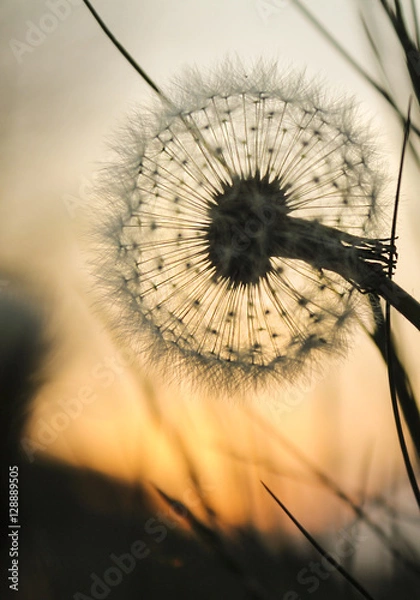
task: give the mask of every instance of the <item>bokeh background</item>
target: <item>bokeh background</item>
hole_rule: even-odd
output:
[[[356,331],[347,358],[326,365],[324,375],[297,389],[272,389],[262,398],[245,397],[230,402],[186,392],[176,381],[159,380],[143,370],[141,356],[135,364],[124,359],[94,305],[95,287],[86,267],[86,247],[91,220],[89,210],[95,177],[107,155],[106,143],[114,139],[129,112],[153,101],[153,93],[98,28],[81,1],[64,1],[59,19],[50,19],[59,2],[34,0],[3,0],[0,12],[0,64],[2,80],[0,103],[0,269],[10,282],[19,281],[43,311],[51,347],[45,366],[45,381],[33,401],[22,446],[32,465],[47,454],[76,468],[89,467],[127,482],[148,481],[187,503],[192,466],[214,511],[229,525],[251,524],[273,548],[286,533],[302,543],[294,528],[259,483],[262,478],[313,533],[335,535],[351,518],[351,512],[329,490],[315,482],[313,474],[275,438],[278,430],[359,501],[370,502],[371,512],[385,523],[390,516],[383,503],[397,511],[415,512],[398,447],[389,396],[386,370],[379,353],[362,330]],[[114,33],[158,85],[170,91],[170,80],[191,63],[204,70],[232,55],[248,61],[276,58],[286,68],[306,69],[308,77],[320,78],[335,95],[354,96],[362,111],[361,128],[371,122],[390,177],[389,203],[395,190],[402,136],[398,123],[379,97],[287,0],[141,0],[100,0],[94,4]],[[418,230],[420,215],[411,162],[406,164],[399,229],[397,281],[416,297],[420,297]],[[348,0],[305,2],[355,59],[376,77],[376,69],[358,16],[359,3]],[[416,367],[419,341],[411,327],[394,317],[400,349],[416,391],[420,390],[420,375]],[[398,46],[393,47],[385,20],[374,18],[404,106],[408,100]],[[357,550],[361,568],[376,570],[377,561],[369,539]],[[374,12],[375,1],[364,4],[365,13]],[[64,407],[76,415],[69,418]]]

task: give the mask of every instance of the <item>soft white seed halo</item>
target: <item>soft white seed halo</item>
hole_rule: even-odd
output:
[[[178,80],[170,94],[171,105],[164,103],[132,119],[114,146],[119,159],[105,173],[99,192],[103,218],[95,249],[98,288],[103,295],[103,307],[119,340],[168,377],[187,378],[207,389],[215,384],[220,391],[263,386],[271,381],[289,383],[306,371],[321,368],[326,356],[345,353],[349,331],[359,310],[360,294],[340,276],[304,262],[267,253],[263,258],[264,265],[250,283],[238,266],[249,260],[244,272],[249,273],[259,261],[273,234],[272,208],[283,202],[289,216],[318,222],[354,234],[371,236],[376,232],[381,209],[383,175],[378,166],[369,128],[356,126],[358,120],[353,101],[328,99],[322,89],[293,73],[280,74],[275,63],[260,62],[248,70],[238,64],[226,63],[206,77],[194,69]],[[212,229],[235,232],[216,240],[209,233],[216,205],[229,206]],[[261,181],[281,190],[280,201]]]

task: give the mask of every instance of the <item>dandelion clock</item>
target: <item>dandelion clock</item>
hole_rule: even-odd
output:
[[[101,209],[105,215],[101,236],[100,283],[108,302],[108,311],[119,337],[151,360],[181,377],[187,371],[201,380],[212,379],[218,388],[265,383],[271,379],[291,381],[309,365],[319,364],[327,354],[344,351],[347,331],[362,304],[360,291],[382,286],[387,294],[389,246],[375,237],[380,215],[383,178],[366,128],[359,128],[352,103],[328,101],[323,92],[300,76],[280,73],[275,64],[259,63],[250,69],[227,63],[206,77],[193,70],[177,81],[168,103],[165,96],[158,106],[132,119],[117,143],[118,160],[107,172],[100,193]]]

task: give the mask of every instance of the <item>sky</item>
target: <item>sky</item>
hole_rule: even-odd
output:
[[[49,428],[67,400],[78,398],[84,411],[42,444],[46,450],[74,464],[87,464],[130,479],[141,473],[165,482],[171,490],[179,491],[188,476],[164,435],[150,416],[141,373],[118,362],[118,352],[92,306],[85,264],[84,244],[88,227],[88,204],[97,171],[107,155],[106,146],[132,110],[155,101],[154,94],[104,36],[80,0],[3,0],[0,12],[0,62],[4,91],[0,100],[1,155],[0,254],[2,269],[25,276],[48,310],[57,345],[51,377],[38,400],[28,437],[39,441],[39,428]],[[170,94],[170,81],[190,64],[204,70],[232,55],[250,63],[261,58],[278,59],[284,68],[302,70],[321,81],[337,95],[355,96],[376,131],[391,171],[396,173],[400,131],[375,93],[306,21],[289,0],[142,0],[96,1],[95,5],[110,28],[155,82]],[[363,467],[372,452],[372,489],[390,487],[400,466],[389,402],[385,370],[377,353],[363,334],[358,333],[347,360],[333,363],[323,380],[251,407],[261,412],[350,487],[357,489]],[[261,492],[251,480],[258,471],[255,467],[247,482],[243,483],[241,461],[231,464],[218,449],[236,437],[238,454],[286,460],[276,446],[244,416],[242,406],[218,403],[214,407],[159,383],[156,387],[163,423],[180,427],[193,450],[201,448],[196,459],[226,516],[235,522],[253,516],[262,527],[269,528],[277,515],[261,509]],[[351,0],[306,0],[324,25],[359,62],[374,75],[375,68],[362,33],[355,2]],[[411,264],[419,256],[413,242],[420,220],[408,183],[404,191],[401,224],[401,277],[411,293],[420,292],[419,282],[412,274]],[[281,483],[297,510],[306,511],[305,500],[295,482]],[[411,350],[416,341],[408,327],[399,327],[409,365],[413,363]],[[323,526],[328,523],[322,493],[310,521]],[[83,401],[86,387],[91,390],[91,403]],[[249,494],[238,492],[238,481],[248,490]],[[216,483],[223,478],[223,489]]]

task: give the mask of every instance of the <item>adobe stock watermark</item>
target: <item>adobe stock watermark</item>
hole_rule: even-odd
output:
[[[290,589],[283,594],[281,600],[303,600],[308,594],[312,594],[318,591],[323,582],[327,581],[336,570],[336,566],[331,563],[323,556],[319,561],[312,561],[306,566],[301,569],[297,574],[296,580],[299,585],[298,592],[294,589]],[[338,563],[353,556],[356,551],[358,546],[367,539],[367,535],[360,532],[360,523],[356,522],[349,527],[339,530],[334,549],[330,554],[333,559]]]
[[[277,15],[286,7],[290,4],[290,0],[256,0],[256,9],[260,17],[265,24],[268,24],[270,20],[273,16]]]
[[[24,59],[25,55],[34,53],[35,49],[42,45],[50,34],[56,31],[60,24],[67,19],[73,13],[73,9],[83,4],[82,0],[46,0],[45,4],[46,10],[36,21],[26,20],[26,31],[23,39],[13,38],[9,40],[9,46],[18,64],[22,64]]]
[[[124,579],[133,573],[139,562],[151,555],[150,541],[156,544],[162,543],[168,537],[168,529],[172,530],[179,526],[179,522],[170,518],[169,512],[165,513],[160,512],[145,521],[142,538],[134,540],[123,554],[110,553],[108,567],[101,575],[95,572],[90,573],[89,592],[85,593],[79,591],[73,594],[73,600],[105,600],[111,594],[112,590],[122,583]],[[181,501],[171,504],[172,511],[180,518],[185,517],[194,506],[201,502],[194,487],[190,486],[184,493]],[[215,488],[207,485],[202,488],[203,494],[207,494]]]
[[[85,176],[81,178],[77,195],[66,193],[62,195],[62,201],[68,214],[71,219],[76,219],[84,213],[86,214],[89,206],[91,206],[92,199],[92,195],[100,178],[99,173],[93,173],[90,179]]]
[[[108,356],[94,365],[90,372],[90,382],[80,387],[77,392],[67,397],[60,398],[57,403],[58,407],[46,418],[38,419],[33,429],[32,437],[22,437],[21,446],[30,462],[34,461],[35,453],[39,451],[43,452],[82,414],[86,406],[95,402],[99,398],[94,385],[102,390],[107,389],[115,383],[131,365],[133,361],[133,357],[119,354]]]
[[[270,401],[266,402],[265,408],[274,415],[279,416],[288,416],[300,409],[305,404],[317,387],[321,380],[321,374],[314,372],[310,379],[304,379],[294,382],[294,384],[290,386],[286,386],[278,397],[274,397],[270,394]]]

